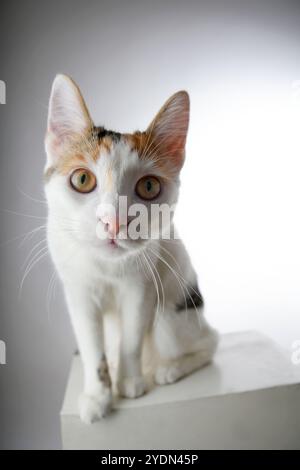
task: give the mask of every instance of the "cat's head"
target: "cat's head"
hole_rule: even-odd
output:
[[[172,222],[173,209],[178,197],[180,171],[184,162],[186,137],[189,119],[189,97],[186,91],[177,92],[164,104],[145,132],[119,133],[95,126],[78,87],[70,78],[64,75],[58,75],[54,80],[50,100],[46,143],[47,161],[45,171],[45,186],[49,209],[49,215],[55,223],[57,234],[60,230],[71,238],[98,252],[100,257],[118,257],[127,255],[146,246],[150,238],[157,238],[168,232]]]

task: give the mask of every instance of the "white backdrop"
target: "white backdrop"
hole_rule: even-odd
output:
[[[0,132],[1,174],[0,197],[2,213],[1,230],[0,338],[7,344],[7,365],[0,368],[1,389],[0,412],[0,447],[59,447],[59,413],[71,357],[75,345],[60,287],[47,312],[47,292],[53,269],[49,260],[36,265],[26,280],[20,297],[18,294],[24,261],[35,240],[24,243],[20,249],[12,239],[45,222],[46,207],[25,196],[19,189],[38,200],[43,197],[42,175],[45,158],[43,143],[51,82],[58,71],[72,75],[80,86],[96,123],[122,132],[145,128],[164,101],[178,89],[188,89],[191,99],[191,122],[187,145],[186,164],[182,173],[181,197],[176,218],[178,227],[197,269],[210,320],[221,332],[252,328],[264,331],[288,349],[300,335],[300,257],[299,186],[300,154],[299,131],[300,115],[300,3],[291,1],[240,1],[156,0],[150,1],[122,0],[64,0],[47,2],[10,0],[3,8],[3,26],[0,31],[0,78],[7,84],[7,104],[0,106]],[[17,216],[6,211],[14,211],[32,216]]]

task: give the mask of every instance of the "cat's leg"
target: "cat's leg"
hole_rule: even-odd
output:
[[[141,356],[144,337],[151,320],[151,314],[153,311],[153,306],[151,302],[151,294],[147,293],[144,284],[135,282],[135,284],[125,285],[120,289],[121,333],[118,378],[118,389],[121,396],[131,398],[135,398],[144,394],[146,390],[145,381],[142,372]]]
[[[90,294],[77,286],[74,288],[69,288],[66,293],[72,323],[80,352],[83,365],[84,375],[84,387],[83,392],[79,398],[79,409],[82,422],[90,423],[105,416],[109,412],[112,402],[111,382],[104,349],[103,319],[98,307],[93,301]]]
[[[217,348],[218,338],[216,331],[211,328],[204,319],[203,312],[199,309],[192,308],[177,310],[174,308],[169,308],[160,316],[154,327],[153,334],[156,347],[160,358],[160,362],[155,373],[155,382],[161,385],[172,383],[200,368],[208,364],[211,360]]]

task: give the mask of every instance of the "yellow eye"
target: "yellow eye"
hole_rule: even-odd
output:
[[[145,176],[143,177],[137,182],[135,190],[139,197],[146,200],[151,200],[157,197],[160,193],[161,189],[161,185],[159,180],[154,176],[149,175],[151,176]]]
[[[77,191],[83,193],[88,193],[94,190],[96,186],[96,178],[94,174],[88,170],[86,169],[76,169],[72,174],[70,178],[70,182],[72,187]]]

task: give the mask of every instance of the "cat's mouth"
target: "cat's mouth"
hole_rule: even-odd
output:
[[[112,251],[117,254],[119,252],[125,252],[136,251],[137,249],[141,249],[144,244],[144,240],[139,240],[125,239],[127,240],[116,238],[110,238],[112,239],[107,239],[107,241],[106,245],[110,251]]]
[[[113,248],[118,248],[119,246],[119,245],[116,239],[109,239],[108,242],[109,246],[111,246]]]
[[[135,252],[143,249],[148,240],[141,238],[136,239],[125,236],[123,232],[121,232],[115,236],[109,236],[102,230],[97,230],[97,239],[96,245],[97,251],[103,251],[103,255],[108,256],[116,257]]]

